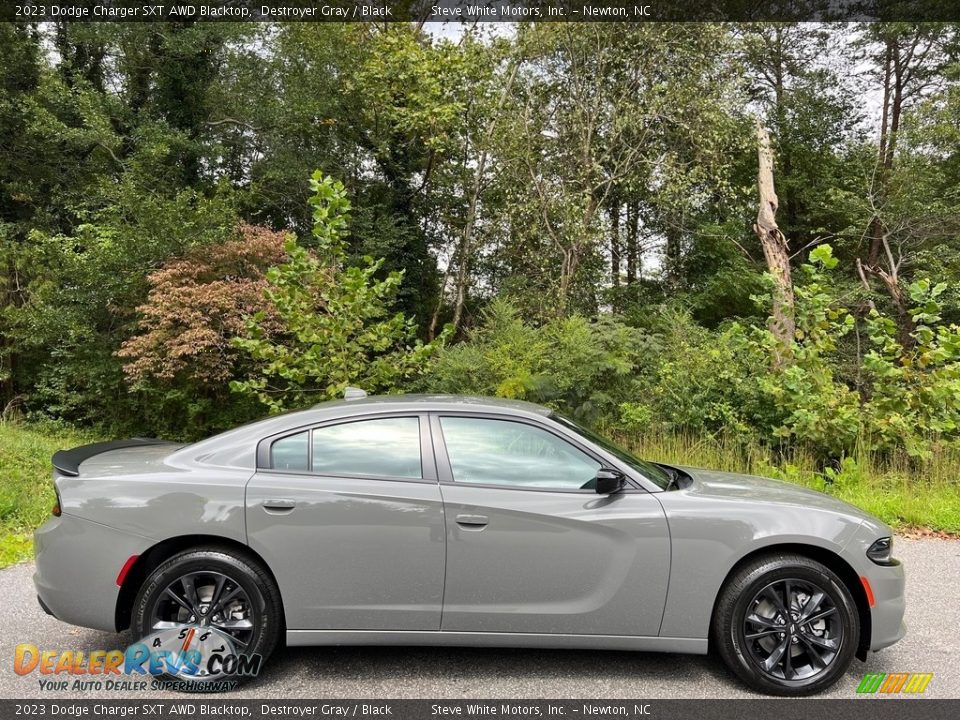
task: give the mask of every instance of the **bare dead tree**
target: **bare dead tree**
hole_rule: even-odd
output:
[[[778,207],[778,198],[775,191],[773,167],[774,161],[768,130],[757,119],[759,208],[754,230],[760,240],[769,273],[773,278],[772,311],[767,325],[778,342],[774,362],[775,366],[782,367],[790,357],[790,351],[795,332],[795,302],[789,257],[788,241],[777,225],[776,214]]]

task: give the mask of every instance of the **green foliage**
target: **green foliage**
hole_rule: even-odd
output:
[[[915,307],[910,310],[915,328],[911,335],[915,342],[912,347],[905,348],[897,339],[897,330],[894,322],[873,310],[867,320],[867,331],[872,347],[864,356],[863,368],[870,383],[864,411],[872,441],[880,448],[904,447],[911,456],[929,457],[936,443],[960,441],[960,326],[942,324],[938,299],[947,288],[944,284],[933,285],[927,280],[918,280],[909,286],[909,296]]]
[[[960,326],[943,324],[938,299],[947,288],[921,279],[909,285],[914,342],[906,348],[899,340],[896,322],[873,308],[860,324],[840,303],[829,285],[828,274],[838,263],[829,245],[821,245],[810,253],[810,264],[804,266],[806,283],[797,286],[797,332],[792,347],[792,361],[783,369],[763,376],[761,383],[771,402],[784,416],[774,434],[790,443],[808,445],[826,457],[838,458],[853,452],[858,443],[881,452],[905,451],[910,457],[929,457],[937,443],[956,443],[960,438]],[[868,347],[854,368],[843,368],[847,361],[841,349],[852,333]],[[774,340],[766,330],[758,332],[757,344],[770,346]]]
[[[130,178],[116,188],[116,204],[93,215],[70,234],[49,234],[35,230],[18,254],[17,270],[26,279],[20,304],[7,308],[6,337],[15,342],[22,357],[30,360],[33,382],[25,405],[35,414],[86,423],[119,426],[130,432],[145,432],[169,414],[152,415],[156,408],[128,391],[116,351],[134,330],[138,308],[145,300],[150,286],[144,269],[155,268],[171,256],[183,256],[190,248],[219,243],[231,236],[237,223],[230,194],[207,197],[191,190],[166,196],[156,192],[143,195],[139,183]]]
[[[338,396],[348,382],[382,393],[423,388],[531,399],[633,435],[696,435],[698,442],[781,455],[766,471],[810,483],[808,464],[827,487],[868,487],[877,478],[861,455],[922,467],[953,452],[958,440],[958,329],[960,318],[960,71],[954,61],[957,30],[950,25],[670,24],[523,24],[514,35],[490,39],[470,28],[457,41],[437,38],[412,24],[53,24],[0,26],[0,406],[124,433],[194,438],[261,412]],[[751,220],[756,214],[755,110],[759,110],[773,138],[779,222],[794,254],[797,333],[783,364],[774,366],[762,308],[750,298],[770,293]],[[885,65],[896,53],[903,113],[885,134],[866,127],[863,95],[881,91]],[[244,225],[301,239],[250,261],[254,240],[236,247],[236,229]],[[455,317],[460,345],[421,344]],[[344,188],[321,178],[303,181],[318,166],[341,178],[353,202],[348,215]],[[885,478],[884,495],[905,504],[905,493]]]
[[[639,376],[632,397],[639,398],[621,403],[620,427],[636,432],[679,432],[740,439],[754,437],[757,428],[770,421],[764,396],[754,374],[766,362],[762,351],[748,340],[745,328],[735,323],[714,332],[695,324],[687,313],[669,312],[657,320],[661,351],[647,360],[645,372]]]
[[[413,321],[390,309],[402,281],[402,272],[390,272],[383,280],[375,277],[383,262],[365,258],[362,266],[347,266],[343,237],[349,221],[350,203],[342,184],[316,171],[311,179],[314,253],[305,249],[292,237],[285,244],[289,260],[268,270],[265,296],[274,311],[270,330],[265,326],[266,314],[261,310],[248,321],[246,335],[233,340],[236,346],[248,354],[259,369],[254,377],[231,382],[231,390],[256,397],[273,412],[340,397],[348,385],[359,385],[369,392],[394,392],[420,375],[446,336],[427,344],[415,339],[416,331]]]
[[[776,436],[790,443],[810,444],[833,458],[850,451],[861,430],[860,402],[857,393],[838,379],[838,365],[837,350],[844,337],[854,328],[855,318],[838,305],[825,280],[824,273],[838,265],[829,245],[820,245],[809,254],[810,263],[803,267],[807,282],[796,287],[797,330],[791,350],[792,361],[784,367],[762,376],[760,383],[771,404],[783,417],[775,432]],[[758,344],[771,352],[777,341],[768,330],[758,331]]]
[[[538,327],[525,322],[515,307],[506,299],[496,299],[484,310],[484,324],[470,332],[466,342],[444,349],[422,386],[432,392],[465,393],[526,400],[547,405],[593,423],[607,424],[615,420],[618,404],[633,392],[633,376],[645,359],[654,356],[660,347],[656,337],[607,317],[592,321],[580,316],[551,320]]]

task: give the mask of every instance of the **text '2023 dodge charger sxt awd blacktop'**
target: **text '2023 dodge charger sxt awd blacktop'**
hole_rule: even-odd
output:
[[[893,644],[904,635],[904,571],[892,554],[891,528],[856,508],[806,488],[761,478],[647,462],[547,408],[521,402],[450,396],[366,396],[348,390],[347,399],[265,419],[187,446],[142,439],[85,446],[54,455],[55,514],[36,534],[36,585],[41,606],[61,621],[109,631],[131,628],[139,638],[170,631],[192,643],[188,628],[213,629],[237,650],[266,659],[282,638],[290,645],[378,644],[576,648],[705,653],[712,647],[739,678],[758,691],[783,695],[811,694],[834,684],[853,659]],[[168,675],[202,682],[208,675],[194,664],[173,665]]]

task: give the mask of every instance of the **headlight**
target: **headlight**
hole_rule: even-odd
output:
[[[870,560],[879,565],[888,565],[892,563],[892,552],[893,542],[892,537],[886,537],[876,540],[868,549],[866,554]]]

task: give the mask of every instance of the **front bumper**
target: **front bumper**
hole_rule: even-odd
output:
[[[44,610],[63,622],[112,632],[116,631],[116,607],[120,588],[116,584],[118,573],[130,556],[142,554],[152,543],[149,539],[119,531],[112,528],[65,513],[59,517],[52,517],[34,533],[36,569],[33,578],[39,602]]]
[[[898,562],[895,566],[873,566],[866,576],[873,590],[875,603],[871,610],[871,621],[872,629],[870,651],[876,651],[894,644],[904,637],[906,630],[906,625],[903,619],[905,611],[905,572],[902,564]]]
[[[905,604],[905,570],[903,564],[897,561],[890,565],[879,565],[867,558],[866,551],[877,538],[893,534],[890,528],[877,520],[868,520],[863,522],[844,550],[843,555],[859,576],[862,583],[866,580],[873,596],[873,603],[870,609],[871,633],[868,646],[870,651],[876,651],[892,645],[904,637],[907,628],[904,622]]]

